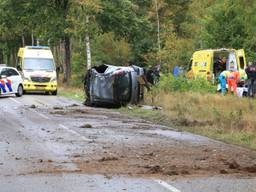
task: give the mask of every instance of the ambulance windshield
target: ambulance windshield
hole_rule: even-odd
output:
[[[55,69],[53,59],[41,58],[25,58],[24,61],[24,70],[42,71],[54,71]]]

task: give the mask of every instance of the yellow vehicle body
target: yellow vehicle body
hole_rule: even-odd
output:
[[[221,72],[225,70],[229,70],[236,71],[241,69],[245,69],[246,65],[246,62],[245,53],[243,49],[238,50],[232,49],[210,49],[206,50],[202,50],[194,52],[194,53],[191,60],[190,67],[190,72],[189,70],[188,75],[189,77],[198,78],[202,78],[215,82],[216,79]]]
[[[24,91],[29,92],[42,92],[40,91],[52,93],[54,95],[58,94],[57,93],[57,78],[56,69],[54,61],[53,55],[49,47],[37,46],[26,46],[28,47],[21,48],[19,49],[17,63],[17,69],[22,73],[24,81],[23,83],[24,87]]]

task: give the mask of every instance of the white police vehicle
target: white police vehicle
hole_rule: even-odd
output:
[[[9,95],[14,94],[18,97],[21,97],[23,94],[23,81],[22,77],[18,71],[15,68],[11,67],[7,67],[6,65],[2,64],[0,64],[0,95]]]

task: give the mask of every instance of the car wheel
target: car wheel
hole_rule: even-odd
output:
[[[57,95],[57,90],[55,91],[54,92],[53,90],[52,95]]]
[[[24,86],[20,85],[18,87],[17,93],[15,94],[17,97],[21,97],[23,94],[23,87]]]

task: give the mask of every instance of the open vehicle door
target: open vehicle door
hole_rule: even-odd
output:
[[[246,61],[244,49],[239,49],[241,50],[237,50],[237,54],[239,65],[239,69],[245,69],[246,67]]]

